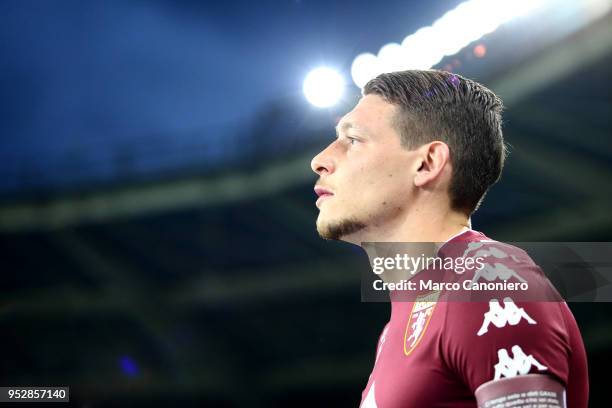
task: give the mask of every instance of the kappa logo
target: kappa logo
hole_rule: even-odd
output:
[[[509,268],[505,265],[498,263],[493,264],[495,265],[485,264],[483,268],[477,271],[472,281],[477,282],[482,278],[483,278],[490,282],[499,279],[506,281],[512,277],[514,277],[518,280],[524,283],[526,280],[520,276],[517,272]]]
[[[496,241],[490,240],[485,240],[477,242],[472,242],[468,243],[468,246],[463,255],[463,258],[469,257],[475,258],[479,257],[486,258],[490,256],[501,259],[509,258],[516,262],[519,262],[519,258],[514,255],[510,255],[505,252],[501,249],[493,245],[497,244],[507,248],[507,246]],[[473,254],[469,254],[473,251],[477,252]]]
[[[468,244],[468,248],[463,252],[463,258],[469,257],[474,258],[494,258],[502,260],[507,259],[512,259],[515,263],[519,263],[520,259],[516,255],[507,253],[508,247],[513,251],[513,247],[502,244],[496,241],[482,241],[478,242],[473,242]],[[483,268],[477,271],[472,281],[477,283],[482,277],[490,282],[495,280],[500,279],[505,281],[513,277],[522,282],[527,282],[518,273],[504,264],[492,260],[484,264]],[[499,247],[493,245],[499,245]]]
[[[514,358],[511,359],[506,349],[499,349],[498,354],[499,362],[494,366],[495,372],[494,380],[497,380],[503,377],[510,378],[515,376],[528,374],[532,366],[535,366],[539,371],[547,370],[547,367],[538,362],[532,355],[526,355],[519,345],[512,346],[512,351]]]
[[[415,301],[408,320],[404,338],[404,351],[405,355],[409,355],[419,343],[424,334],[433,314],[440,292],[433,292]]]
[[[497,299],[491,299],[489,302],[489,311],[484,314],[484,319],[482,325],[477,333],[478,337],[488,332],[488,328],[491,323],[498,328],[505,327],[507,323],[512,326],[518,325],[521,319],[525,319],[531,326],[538,323],[528,315],[524,309],[517,306],[509,296],[503,299],[503,307]]]

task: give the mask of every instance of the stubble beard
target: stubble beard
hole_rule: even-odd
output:
[[[355,219],[346,219],[334,223],[330,223],[325,225],[320,225],[317,221],[317,230],[319,234],[323,239],[330,240],[341,240],[342,238],[360,231],[366,228],[366,224]]]

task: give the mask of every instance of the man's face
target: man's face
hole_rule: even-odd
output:
[[[383,231],[399,221],[400,217],[408,211],[414,188],[412,181],[419,165],[417,151],[410,151],[402,147],[399,134],[391,125],[397,108],[377,95],[367,95],[361,99],[354,109],[342,118],[337,126],[338,138],[312,160],[311,167],[319,176],[315,189],[319,197],[316,204],[320,211],[317,221],[317,230],[324,239],[340,239],[358,244],[367,237],[371,237],[368,232]]]

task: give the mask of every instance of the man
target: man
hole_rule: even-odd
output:
[[[478,207],[489,188],[500,178],[506,152],[501,129],[502,102],[494,93],[474,81],[447,72],[414,70],[379,75],[365,86],[361,101],[338,122],[336,139],[312,160],[312,169],[319,177],[315,189],[319,211],[317,229],[321,237],[360,245],[367,242],[422,242],[470,245],[475,248],[491,241],[483,234],[471,229],[470,216]],[[587,407],[588,387],[585,350],[574,318],[564,302],[520,302],[506,296],[484,302],[437,302],[439,292],[432,292],[425,297],[407,301],[392,294],[391,318],[380,336],[374,367],[362,396],[361,407],[395,408],[414,407],[536,406],[543,403],[549,406]],[[537,267],[524,253],[514,252],[500,262],[500,250],[486,252],[495,255],[497,270],[510,271],[519,279],[521,274],[537,275]],[[494,269],[471,275],[496,279]]]

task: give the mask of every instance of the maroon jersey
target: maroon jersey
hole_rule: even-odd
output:
[[[587,407],[588,385],[586,354],[579,330],[572,314],[565,302],[515,302],[511,298],[491,299],[487,302],[437,302],[439,294],[433,292],[413,302],[394,301],[393,292],[391,316],[379,339],[374,367],[362,395],[361,408],[390,408],[429,407],[477,408],[475,392],[478,387],[488,382],[529,374],[545,374],[564,387],[567,406],[573,408]],[[489,240],[484,234],[469,229],[448,242],[480,242]],[[528,267],[523,273],[530,273]]]

